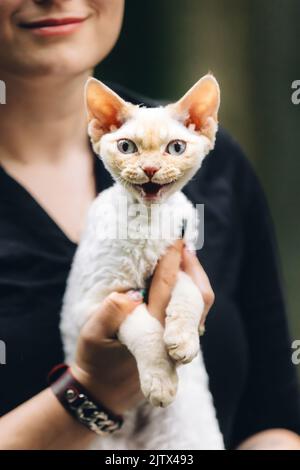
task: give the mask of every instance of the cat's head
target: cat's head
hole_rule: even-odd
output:
[[[86,99],[89,121],[88,131],[95,151],[101,158],[106,168],[117,182],[118,181],[140,201],[147,204],[164,201],[169,195],[182,188],[200,167],[204,158],[214,146],[218,123],[217,117],[220,101],[220,91],[216,79],[211,75],[206,75],[200,80],[177,102],[164,107],[152,108],[139,107],[125,101],[114,92],[102,83],[93,78],[89,79],[86,86]]]

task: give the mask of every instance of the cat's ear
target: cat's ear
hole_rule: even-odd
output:
[[[203,77],[177,102],[168,106],[167,107],[172,116],[184,123],[184,125],[193,130],[207,136],[210,140],[214,141],[215,136],[218,124],[218,112],[220,104],[220,89],[217,81],[212,74],[208,74]]]
[[[88,132],[93,142],[97,142],[103,134],[116,130],[130,117],[130,112],[134,106],[126,102],[107,86],[94,78],[89,78],[85,86],[85,99],[89,123]]]

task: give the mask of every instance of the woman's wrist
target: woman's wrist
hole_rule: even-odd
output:
[[[83,385],[86,390],[90,393],[97,399],[101,400],[99,392],[100,386],[100,384],[95,380],[93,376],[84,370],[75,363],[70,366],[70,371],[74,377],[79,383]]]
[[[76,366],[72,368],[65,364],[60,364],[51,371],[48,378],[52,390],[57,399],[68,412],[78,421],[92,431],[99,435],[104,435],[117,431],[123,425],[123,419],[121,415],[117,414],[110,409],[101,401],[96,397],[92,381],[87,381],[88,375]]]
[[[74,378],[98,401],[102,403],[106,407],[114,413],[121,414],[125,411],[115,404],[112,394],[106,393],[106,388],[104,383],[100,381],[98,377],[96,379],[95,374],[91,374],[83,369],[75,363],[70,366],[70,370]]]

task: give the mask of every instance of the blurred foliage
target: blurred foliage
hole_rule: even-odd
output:
[[[299,155],[300,133],[298,129],[300,120],[300,107],[291,103],[291,83],[300,77],[300,57],[297,46],[300,42],[300,0],[127,0],[123,30],[115,49],[97,70],[97,76],[103,79],[118,82],[149,97],[171,100],[177,99],[200,77],[208,71],[213,71],[221,85],[222,97],[220,121],[240,143],[255,166],[267,195],[276,227],[290,315],[292,338],[300,338],[300,227],[299,214],[300,192],[300,160]]]

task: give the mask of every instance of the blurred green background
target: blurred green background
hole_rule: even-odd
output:
[[[300,338],[300,222],[299,218],[300,190],[300,159],[299,155],[300,139],[300,107],[291,103],[291,83],[300,78],[300,56],[298,48],[300,41],[300,0],[127,0],[124,25],[119,41],[112,53],[97,70],[98,77],[120,83],[149,97],[171,100],[178,99],[199,77],[211,70],[220,82],[222,93],[220,121],[240,143],[256,169],[267,195],[276,228],[289,310],[292,338]]]

